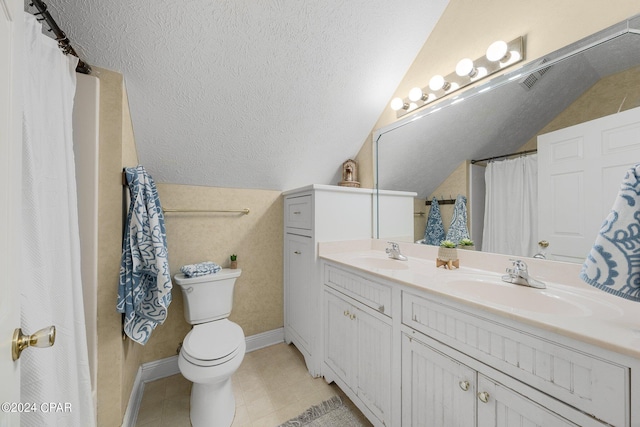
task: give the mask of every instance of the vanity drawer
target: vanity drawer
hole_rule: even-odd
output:
[[[629,426],[630,372],[628,367],[594,356],[552,340],[517,329],[517,324],[504,320],[514,326],[509,326],[484,318],[481,313],[475,314],[470,310],[462,310],[446,303],[428,299],[403,291],[402,298],[402,323],[462,352],[574,407],[601,420],[616,426]]]
[[[311,203],[312,205],[311,195],[305,195],[303,196],[293,197],[285,199],[285,227],[304,229],[311,230],[312,226]]]
[[[331,265],[325,265],[324,278],[324,283],[329,286],[351,297],[365,305],[387,316],[392,317],[391,293],[392,292],[390,287],[386,285],[351,273]]]

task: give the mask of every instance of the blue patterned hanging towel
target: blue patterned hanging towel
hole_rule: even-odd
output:
[[[117,311],[124,314],[124,332],[134,341],[144,345],[157,325],[164,322],[172,298],[171,293],[172,285],[167,252],[166,235],[163,213],[154,181],[141,165],[134,168],[126,168],[125,173],[130,192],[131,199],[124,236],[120,271],[117,306]]]
[[[440,210],[438,200],[434,197],[432,200],[424,235],[424,244],[439,246],[442,241],[445,240],[445,233]]]
[[[468,239],[470,238],[467,226],[467,211],[466,206],[467,198],[462,195],[458,195],[455,202],[453,215],[449,229],[447,233],[446,239],[457,244],[463,239]]]
[[[635,165],[627,171],[611,211],[605,220],[597,236],[594,244],[583,265],[580,276],[585,282],[597,288],[622,298],[640,302],[640,163]]]

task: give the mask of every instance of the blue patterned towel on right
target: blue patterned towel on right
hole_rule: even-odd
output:
[[[463,239],[469,239],[470,237],[467,225],[467,211],[466,207],[467,199],[464,195],[458,195],[455,202],[453,215],[449,229],[445,239],[451,241],[457,244]]]
[[[608,293],[627,299],[640,302],[640,163],[635,165],[627,171],[612,209],[602,225],[593,247],[587,257],[581,271],[580,276],[585,282]]]
[[[210,274],[214,274],[221,270],[221,267],[215,263],[210,261],[194,264],[182,266],[180,270],[188,277],[196,277]]]

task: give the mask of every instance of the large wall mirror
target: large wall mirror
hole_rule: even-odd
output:
[[[451,174],[468,160],[489,158],[523,150],[529,146],[544,129],[570,107],[577,111],[581,97],[599,83],[607,79],[625,79],[624,84],[633,84],[635,92],[626,98],[622,92],[610,97],[605,93],[595,109],[592,104],[584,104],[582,113],[574,114],[572,125],[640,106],[640,35],[640,17],[636,16],[537,60],[529,60],[525,65],[480,85],[445,99],[435,105],[425,107],[388,126],[374,132],[373,139],[376,166],[375,181],[376,190],[415,191],[423,206],[422,210],[428,212],[429,208],[423,204]],[[599,227],[591,230],[594,241]],[[425,231],[416,229],[416,237]],[[592,207],[602,212],[601,206]],[[640,162],[640,158],[631,161]]]

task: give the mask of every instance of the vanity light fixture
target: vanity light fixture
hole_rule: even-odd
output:
[[[519,37],[509,42],[498,41],[491,44],[483,56],[475,60],[464,58],[457,63],[455,71],[445,76],[436,75],[431,78],[425,88],[415,87],[409,92],[408,97],[403,99],[399,97],[395,98],[391,101],[391,107],[399,118],[436,100],[444,97],[468,85],[479,81],[524,59],[524,37]]]

